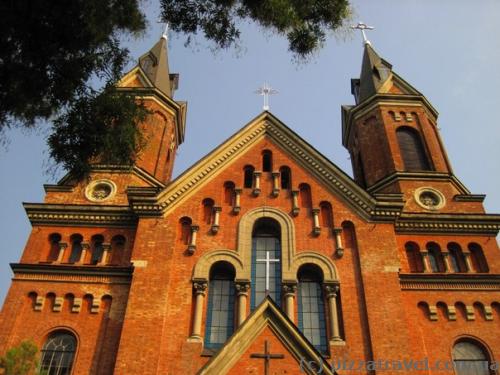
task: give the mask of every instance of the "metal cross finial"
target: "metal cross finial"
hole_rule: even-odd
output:
[[[262,95],[264,99],[263,110],[268,111],[270,107],[269,106],[269,96],[278,93],[278,91],[272,88],[269,84],[265,83],[254,93],[256,93],[260,95]]]
[[[361,21],[356,25],[351,26],[352,29],[356,29],[361,30],[362,35],[363,39],[363,44],[366,44],[371,45],[370,41],[367,39],[366,35],[365,30],[374,30],[374,27],[366,25],[366,24]]]
[[[168,41],[168,33],[170,28],[169,26],[169,22],[164,22],[160,15],[157,22],[160,23],[165,23],[165,27],[163,32],[161,36],[161,38],[166,39],[164,40]]]

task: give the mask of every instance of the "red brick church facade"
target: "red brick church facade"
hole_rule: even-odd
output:
[[[0,315],[0,353],[30,338],[41,348],[41,367],[50,374],[333,374],[399,373],[405,369],[417,374],[497,374],[496,361],[500,361],[500,252],[495,238],[500,227],[500,215],[485,214],[482,202],[485,196],[470,193],[454,174],[437,129],[437,112],[425,97],[392,70],[392,66],[366,44],[360,78],[350,82],[356,105],[342,106],[342,142],[350,153],[355,179],[349,177],[268,111],[262,113],[176,179],[171,179],[176,150],[184,139],[186,104],[172,99],[179,77],[169,72],[165,39],[161,39],[120,82],[120,90],[132,92],[153,111],[142,127],[149,143],[134,166],[96,165],[86,180],[76,181],[69,174],[56,185],[46,185],[45,202],[24,205],[33,228],[19,263],[12,264],[13,280]]]

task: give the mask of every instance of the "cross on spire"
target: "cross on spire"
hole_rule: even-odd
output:
[[[369,26],[364,23],[361,21],[356,25],[351,26],[351,29],[354,29],[361,30],[362,35],[363,39],[363,43],[364,45],[366,44],[371,45],[370,41],[367,39],[366,35],[365,30],[374,30],[374,28],[373,26]]]
[[[272,88],[269,84],[265,83],[254,93],[256,93],[263,96],[264,103],[263,106],[263,110],[267,111],[270,109],[269,104],[269,96],[278,93],[278,91]]]
[[[269,375],[270,373],[269,364],[270,366],[270,360],[273,359],[283,359],[285,355],[281,354],[271,354],[269,351],[269,345],[268,340],[265,340],[265,344],[264,353],[255,353],[250,355],[251,358],[261,358],[265,360],[265,370],[264,375]]]

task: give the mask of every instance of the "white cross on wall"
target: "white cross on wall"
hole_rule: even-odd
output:
[[[270,263],[273,262],[279,262],[279,259],[271,259],[270,256],[270,252],[268,251],[266,251],[266,258],[264,259],[256,259],[257,262],[265,262],[266,264],[266,271],[265,276],[266,280],[266,284],[265,288],[266,294],[267,295],[269,291],[269,285]]]

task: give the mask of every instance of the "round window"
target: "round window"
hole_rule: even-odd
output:
[[[415,198],[417,203],[422,207],[429,210],[437,210],[442,208],[445,204],[445,198],[441,192],[435,189],[431,188],[420,188],[415,191]]]
[[[85,194],[88,199],[95,202],[105,201],[113,196],[116,190],[116,186],[112,181],[108,180],[97,180],[88,185]]]

